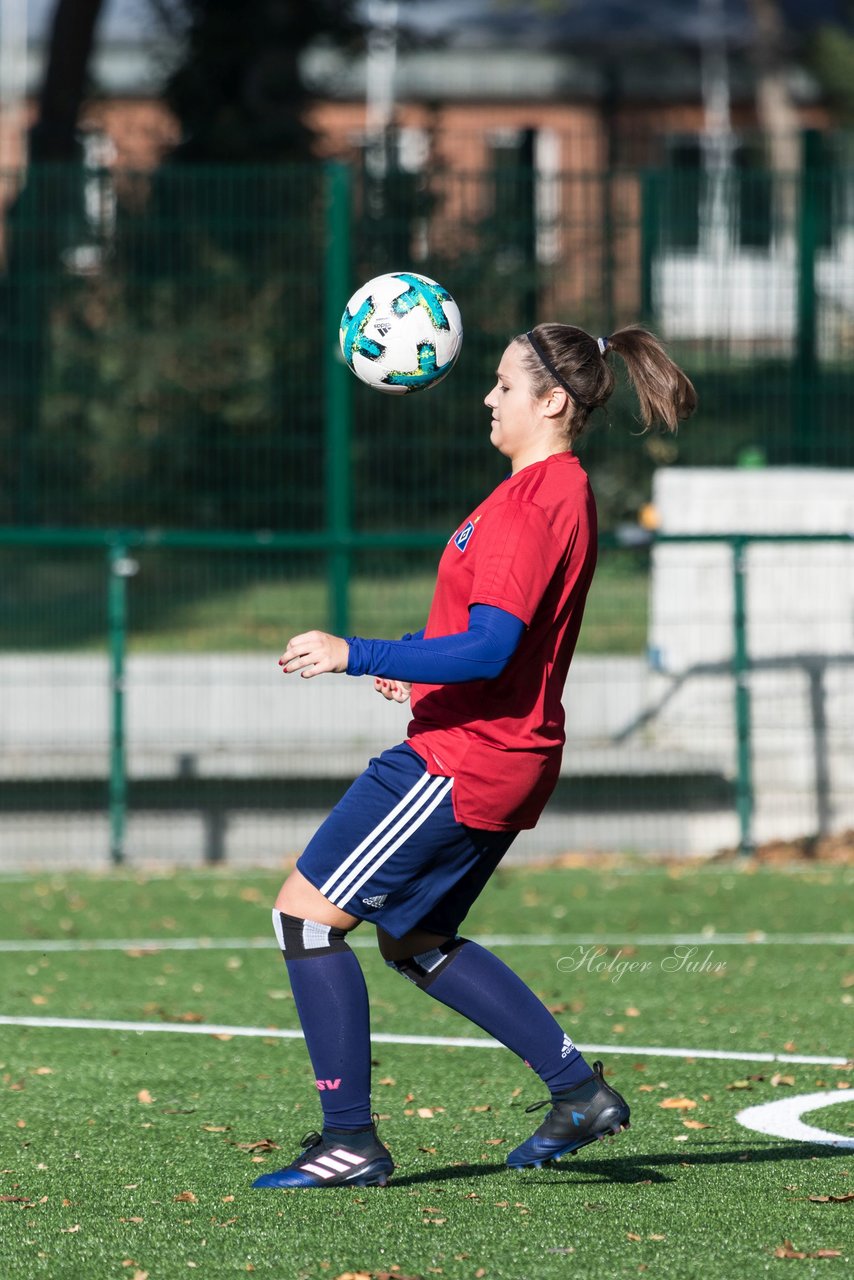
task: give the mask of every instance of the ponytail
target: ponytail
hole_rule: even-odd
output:
[[[636,324],[619,330],[607,339],[607,346],[623,358],[630,382],[638,398],[643,423],[648,429],[659,421],[671,432],[677,431],[678,422],[691,416],[697,408],[697,396],[694,386],[685,374],[671,359],[658,339],[646,329]]]
[[[641,419],[647,429],[659,422],[675,433],[679,421],[688,418],[697,408],[697,393],[685,373],[673,362],[658,339],[646,329],[637,325],[626,326],[606,338],[595,338],[577,327],[547,322],[513,340],[521,346],[522,362],[530,377],[534,399],[539,398],[557,383],[567,390],[572,410],[565,427],[570,447],[582,433],[592,412],[606,404],[614,389],[616,379],[607,357],[612,350],[623,359],[629,379],[639,401]]]

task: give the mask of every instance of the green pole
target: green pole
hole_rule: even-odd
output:
[[[136,563],[128,558],[126,547],[120,543],[110,544],[108,552],[108,620],[111,701],[110,714],[110,761],[109,784],[110,855],[112,863],[119,866],[124,860],[124,846],[127,800],[124,699],[125,664],[127,621],[127,578],[136,572]]]
[[[816,260],[820,227],[820,178],[818,170],[820,139],[817,130],[805,130],[803,137],[803,162],[800,184],[801,197],[799,207],[797,238],[798,254],[796,357],[794,364],[795,387],[794,400],[793,462],[807,462],[811,460],[809,443],[815,432],[814,406],[818,371],[817,351]]]
[[[750,662],[748,652],[746,630],[746,554],[748,539],[735,536],[732,540],[734,608],[733,612],[734,636],[732,669],[734,678],[737,749],[737,769],[736,798],[740,835],[740,851],[742,855],[752,855],[755,850],[753,833],[754,794],[752,772],[752,732],[749,675]]]
[[[655,262],[658,255],[660,234],[660,176],[656,171],[646,170],[641,175],[641,287],[640,310],[641,318],[650,323],[654,322],[654,308],[655,304],[653,279]]]
[[[343,636],[348,630],[349,582],[351,567],[350,537],[352,532],[351,447],[352,424],[351,375],[341,355],[338,334],[342,314],[350,292],[350,176],[347,167],[339,162],[330,162],[326,167],[325,301],[323,323],[325,390],[325,521],[331,544],[327,561],[330,627],[333,633]]]

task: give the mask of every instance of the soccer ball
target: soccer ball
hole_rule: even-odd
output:
[[[381,392],[404,394],[434,386],[450,372],[460,352],[463,331],[459,308],[447,290],[430,278],[410,272],[395,272],[376,277],[359,288],[349,301],[342,317],[339,336],[342,351],[349,368],[367,385]]]

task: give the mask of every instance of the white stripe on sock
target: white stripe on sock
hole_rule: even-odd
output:
[[[445,784],[436,791],[428,806],[417,818],[374,863],[369,866],[360,880],[353,884],[343,897],[339,895],[336,905],[344,909],[345,905],[370,879],[411,835],[421,827],[450,791],[453,785],[453,778],[443,779]]]
[[[339,876],[344,873],[371,843],[408,805],[415,797],[421,789],[431,781],[432,775],[425,773],[422,777],[405,796],[390,812],[348,856],[320,888],[319,892],[323,895],[328,897],[331,890]]]
[[[430,803],[431,799],[447,780],[441,776],[430,778],[430,783],[390,828],[364,853],[347,874],[327,896],[331,902],[337,905],[352,896],[351,885],[360,877],[359,884],[363,886],[367,878],[363,874],[366,867],[370,865],[382,849],[395,839],[402,829],[406,828],[416,813]]]
[[[274,929],[279,946],[284,954],[285,949],[285,943],[281,918],[281,914],[275,906],[272,910],[272,920]]]

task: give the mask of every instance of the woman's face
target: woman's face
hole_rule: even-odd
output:
[[[521,348],[518,343],[512,343],[505,351],[498,366],[496,384],[484,401],[492,413],[491,443],[505,456],[518,463],[536,446],[542,435],[543,424],[538,402],[533,398],[530,377],[523,365]]]

